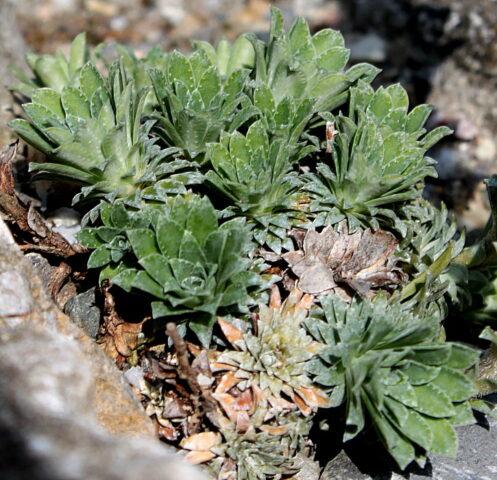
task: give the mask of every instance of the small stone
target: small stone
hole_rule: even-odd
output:
[[[351,51],[351,60],[356,61],[367,61],[373,63],[383,63],[386,59],[387,49],[385,40],[381,37],[373,33],[371,33],[357,38],[348,44]]]
[[[173,25],[177,25],[183,21],[186,15],[185,6],[183,0],[157,0],[156,4],[159,12],[161,16],[167,20]]]
[[[100,15],[111,17],[116,15],[118,11],[118,6],[115,2],[111,2],[99,0],[86,0],[86,8],[91,12]]]
[[[49,285],[52,275],[54,268],[48,261],[45,257],[38,253],[29,253],[24,256],[29,259],[34,268],[43,281],[43,285]]]
[[[53,211],[48,217],[47,220],[52,223],[56,227],[72,227],[78,225],[80,222],[81,218],[78,212],[71,208],[66,207],[62,207]]]
[[[356,465],[351,460],[346,453],[342,450],[336,457],[327,464],[319,480],[371,480],[370,476],[362,473]]]
[[[75,0],[51,0],[54,5],[54,6],[57,11],[74,11],[78,8],[77,3],[79,3]]]
[[[80,231],[81,227],[80,222],[81,222],[81,218],[78,212],[71,208],[63,207],[54,211],[48,216],[47,220],[53,225],[52,230],[63,236],[69,243],[73,244],[77,243],[76,234]]]
[[[75,245],[77,242],[76,234],[77,235],[81,229],[81,225],[75,225],[77,226],[67,227],[56,227],[52,228],[53,231],[60,234],[63,237],[72,245]]]
[[[118,31],[122,31],[126,29],[129,25],[129,21],[127,17],[125,16],[117,16],[119,17],[115,17],[110,20],[110,28],[113,30]]]
[[[487,137],[478,138],[475,153],[479,160],[488,161],[495,160],[497,153],[497,148],[495,140]]]
[[[95,304],[95,286],[85,292],[79,294],[68,300],[65,306],[65,313],[71,318],[73,322],[84,330],[91,338],[96,338],[99,329],[101,314],[99,309]]]

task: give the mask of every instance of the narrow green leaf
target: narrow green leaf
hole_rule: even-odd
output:
[[[78,70],[83,66],[87,59],[86,38],[86,34],[83,32],[76,36],[71,45],[69,64],[69,71],[71,75],[75,75]]]

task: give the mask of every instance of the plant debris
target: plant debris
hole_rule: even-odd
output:
[[[397,265],[397,260],[394,253],[399,243],[391,233],[380,230],[376,231],[369,229],[348,234],[347,224],[342,223],[337,231],[331,227],[326,227],[319,233],[315,230],[308,230],[300,246],[300,249],[283,254],[283,258],[290,266],[293,272],[298,278],[298,287],[304,292],[315,295],[332,291],[346,296],[345,285],[363,297],[371,297],[375,288],[394,288],[407,279],[405,275]]]
[[[0,211],[5,218],[22,236],[18,237],[21,249],[25,251],[37,251],[65,258],[73,256],[86,250],[79,245],[71,245],[59,234],[51,230],[43,218],[31,203],[25,204],[20,198],[15,189],[12,168],[12,163],[17,155],[18,141],[0,152]]]

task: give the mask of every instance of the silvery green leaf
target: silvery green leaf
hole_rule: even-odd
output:
[[[450,399],[453,402],[461,402],[469,399],[477,393],[477,390],[474,382],[466,375],[457,370],[444,366],[441,369],[437,377],[433,380],[433,384],[440,388]]]
[[[430,383],[430,384],[415,386],[413,387],[415,391],[417,400],[417,405],[416,410],[424,414],[434,418],[439,418],[450,417],[455,414],[454,407],[453,407],[449,396],[440,388],[434,384]]]
[[[88,265],[87,263],[88,268],[98,268],[108,264],[111,260],[111,251],[106,245],[102,245],[93,251],[90,256],[88,260]]]
[[[430,450],[435,454],[437,454],[452,457],[456,456],[458,445],[457,434],[448,420],[427,417],[423,417],[429,426],[433,434],[433,441]]]

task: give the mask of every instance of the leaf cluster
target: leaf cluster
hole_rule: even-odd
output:
[[[388,303],[385,298],[379,297],[373,302],[353,301],[350,305],[336,298],[326,297],[321,302],[325,318],[309,323],[309,328],[318,340],[328,346],[320,352],[320,361],[314,365],[315,382],[331,389],[331,398],[334,405],[346,404],[347,417],[344,441],[352,438],[365,428],[366,419],[370,421],[390,453],[402,469],[415,460],[423,467],[427,453],[455,456],[457,449],[457,436],[453,426],[470,424],[475,422],[469,400],[476,392],[474,381],[468,373],[478,361],[478,351],[463,345],[438,341],[439,324],[437,317],[422,317],[414,315],[399,304]]]
[[[432,108],[427,105],[419,105],[409,112],[408,96],[405,90],[398,83],[385,88],[381,87],[375,92],[370,86],[361,81],[358,86],[350,88],[349,115],[323,115],[334,130],[335,140],[329,147],[330,153],[328,160],[317,164],[316,171],[307,175],[305,189],[312,196],[311,208],[317,225],[334,224],[346,218],[351,230],[368,226],[375,228],[392,225],[405,234],[406,228],[399,217],[399,207],[421,196],[424,179],[428,176],[436,176],[433,160],[426,156],[427,150],[451,131],[446,127],[440,127],[428,133],[424,127]]]
[[[146,208],[132,214],[128,213],[122,204],[115,204],[104,209],[104,226],[85,229],[79,236],[80,242],[87,247],[95,248],[89,259],[89,267],[108,267],[101,273],[126,291],[133,289],[142,291],[157,299],[151,304],[154,318],[174,317],[178,322],[185,321],[204,346],[209,345],[216,315],[225,312],[230,308],[239,311],[250,302],[249,291],[261,286],[262,280],[258,274],[249,270],[250,262],[246,255],[249,249],[249,230],[243,221],[235,220],[219,225],[216,212],[208,199],[194,196],[187,197],[178,196],[159,206]]]

